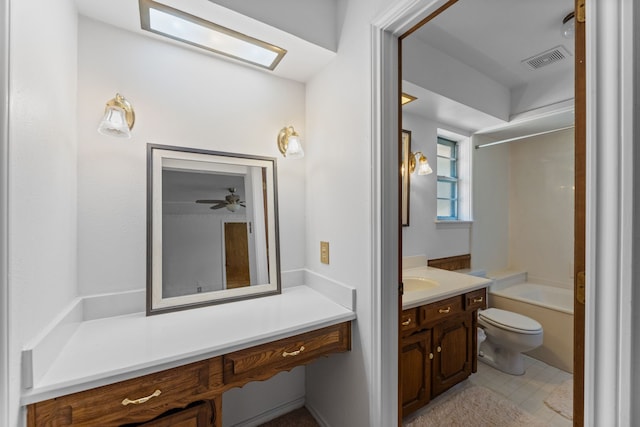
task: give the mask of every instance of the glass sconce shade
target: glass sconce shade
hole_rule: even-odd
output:
[[[411,153],[409,161],[409,169],[410,173],[415,173],[417,165],[417,169],[418,175],[427,175],[432,173],[433,171],[429,164],[426,156],[421,152],[417,152],[415,153]]]
[[[296,134],[289,137],[286,151],[285,155],[290,158],[300,158],[304,157],[304,152],[300,142],[300,138]]]
[[[130,138],[131,136],[131,129],[134,123],[135,117],[133,109],[128,101],[124,97],[117,93],[115,98],[107,102],[104,116],[98,128],[98,132],[104,135],[119,137]]]
[[[565,38],[570,39],[574,37],[575,31],[575,13],[571,12],[563,19],[562,28],[562,36]]]
[[[119,137],[124,137],[128,138],[132,135],[126,122],[124,109],[116,107],[107,107],[105,114],[99,126],[98,130],[101,134]]]
[[[294,159],[304,157],[304,151],[301,144],[300,139],[298,134],[292,126],[288,126],[281,129],[278,135],[277,139],[279,151],[286,157]]]
[[[432,173],[433,171],[428,162],[427,158],[422,154],[421,153],[418,163],[419,163],[418,170],[418,175],[427,175]]]

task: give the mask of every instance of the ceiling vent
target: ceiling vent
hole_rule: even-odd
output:
[[[562,61],[570,57],[572,55],[562,46],[558,46],[542,53],[533,56],[520,62],[530,70],[536,70],[549,65],[557,62]]]

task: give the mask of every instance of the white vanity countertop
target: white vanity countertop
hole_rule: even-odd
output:
[[[307,286],[296,286],[283,289],[282,294],[176,312],[147,316],[141,313],[82,322],[45,375],[33,388],[23,392],[21,401],[23,405],[105,385],[220,355],[328,326],[355,319],[355,313]]]
[[[431,267],[424,266],[420,267],[403,270],[403,277],[420,277],[430,279],[438,283],[438,285],[432,288],[404,293],[402,308],[408,309],[434,302],[474,290],[487,287],[492,283],[491,279],[453,272]]]

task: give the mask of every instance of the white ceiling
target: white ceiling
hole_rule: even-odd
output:
[[[573,8],[573,0],[480,0],[470,1],[460,0],[444,12],[425,25],[410,37],[415,37],[479,71],[501,84],[511,89],[521,85],[559,73],[572,72],[573,66],[571,59],[561,61],[533,71],[524,66],[521,61],[558,46],[564,46],[572,56],[574,51],[574,40],[563,38],[561,32],[562,20]]]
[[[229,9],[208,0],[155,0],[158,2],[202,18],[206,20],[286,49],[287,53],[274,71],[265,71],[281,77],[301,82],[305,82],[334,58],[336,53],[302,38]],[[79,14],[100,21],[144,36],[153,38],[220,59],[237,62],[210,52],[142,30],[140,24],[139,4],[137,0],[75,0]]]
[[[478,0],[470,1],[460,0],[410,36],[439,50],[478,71],[512,91],[540,80],[558,78],[573,73],[573,56],[533,71],[521,63],[524,60],[558,46],[563,46],[572,56],[574,52],[574,40],[563,38],[561,31],[563,18],[573,10],[573,0]],[[470,108],[403,80],[403,90],[419,98],[403,107],[403,111],[419,115],[445,123],[454,123],[472,133],[478,131],[484,132],[487,140],[513,137],[517,134],[533,133],[545,130],[567,126],[573,123],[572,107],[565,104],[558,105],[556,111],[543,110],[525,117],[512,117],[508,123],[477,111],[469,113]]]

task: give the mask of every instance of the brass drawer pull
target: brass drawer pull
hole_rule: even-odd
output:
[[[441,314],[445,314],[450,313],[451,309],[451,307],[447,307],[446,309],[440,309],[437,311]]]
[[[302,345],[299,350],[291,352],[283,352],[282,355],[283,357],[296,356],[303,352],[305,349],[304,345],[303,347]]]
[[[410,324],[412,320],[413,319],[409,318],[406,321],[402,322],[403,327],[404,326],[406,326],[410,325]]]
[[[479,303],[483,302],[483,297],[481,296],[479,297],[473,298],[472,303]]]
[[[151,394],[151,395],[137,399],[133,400],[126,398],[122,401],[122,405],[125,406],[132,404],[136,405],[144,403],[155,397],[159,396],[161,394],[161,390],[157,389]]]
[[[432,360],[434,357],[433,353],[430,353],[429,355],[429,359]]]
[[[440,353],[442,350],[441,346],[438,346],[437,348],[437,352]]]

